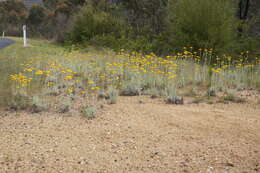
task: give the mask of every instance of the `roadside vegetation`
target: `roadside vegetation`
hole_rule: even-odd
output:
[[[241,52],[238,58],[226,55],[220,57],[214,54],[214,50],[210,49],[203,49],[195,50],[191,47],[184,47],[182,51],[173,56],[160,57],[153,54],[141,54],[137,52],[133,52],[127,53],[123,50],[118,53],[109,50],[81,52],[77,50],[67,50],[61,47],[45,42],[31,40],[29,48],[22,48],[21,40],[16,39],[17,43],[3,50],[0,57],[1,65],[1,74],[4,76],[1,80],[0,90],[1,96],[1,106],[12,110],[26,110],[35,113],[43,111],[52,111],[64,113],[76,110],[84,116],[90,119],[94,117],[97,110],[104,104],[116,104],[118,95],[127,96],[132,96],[147,95],[153,98],[160,98],[171,104],[183,104],[186,96],[193,98],[193,103],[207,102],[234,102],[243,103],[246,101],[235,94],[236,92],[250,88],[260,90],[260,80],[259,76],[260,68],[260,60],[258,57],[252,62],[247,61],[248,56],[248,52]]]

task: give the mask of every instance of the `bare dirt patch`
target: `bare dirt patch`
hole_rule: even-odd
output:
[[[260,172],[260,106],[255,104],[203,104],[169,105],[158,99],[154,100],[147,97],[120,97],[118,103],[114,105],[106,105],[99,114],[97,118],[91,121],[77,115],[44,113],[34,114],[0,112],[0,172],[108,172],[131,172],[135,173],[142,172],[162,172],[166,173],[181,172]]]

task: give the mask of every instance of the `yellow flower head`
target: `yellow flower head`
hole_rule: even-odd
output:
[[[96,91],[100,89],[99,87],[91,87],[91,90],[94,90],[92,91],[96,90]]]
[[[70,94],[73,93],[74,89],[73,91],[73,88],[70,88],[66,91]]]
[[[43,75],[45,73],[41,70],[39,70],[34,73],[37,75]]]
[[[94,84],[94,81],[90,80],[89,79],[88,84],[92,85],[90,84]]]
[[[32,72],[34,70],[31,68],[25,68],[24,71],[27,72]]]
[[[72,75],[68,75],[63,79],[65,80],[69,80],[73,79],[73,76]]]

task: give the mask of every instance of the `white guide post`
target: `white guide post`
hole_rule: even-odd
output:
[[[24,47],[27,47],[27,43],[26,32],[26,25],[23,25],[23,35]]]
[[[2,37],[5,37],[5,32],[3,30]]]

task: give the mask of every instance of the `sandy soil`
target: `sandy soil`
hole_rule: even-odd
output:
[[[87,120],[80,116],[75,115],[44,113],[36,114],[0,112],[0,172],[23,172],[27,173],[34,172],[74,172],[101,173],[105,172],[114,173],[137,173],[142,172],[153,173],[179,173],[183,172],[200,173],[249,173],[260,172],[260,106],[255,104],[216,104],[212,105],[204,104],[169,105],[158,100],[154,100],[144,97],[120,97],[119,103],[114,105],[106,105],[95,120]]]

